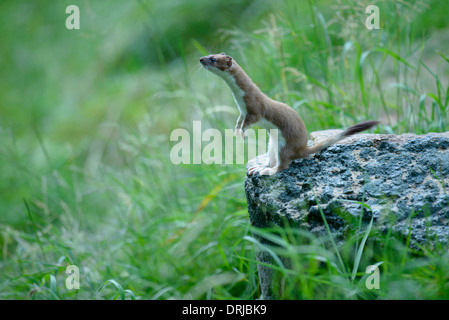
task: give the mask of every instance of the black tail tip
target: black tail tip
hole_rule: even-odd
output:
[[[354,125],[350,127],[344,131],[344,136],[348,136],[367,130],[372,128],[376,126],[380,123],[380,121],[372,120],[366,120],[368,121],[363,121]]]

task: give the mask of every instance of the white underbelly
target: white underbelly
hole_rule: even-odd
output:
[[[233,92],[233,96],[239,110],[240,114],[245,115],[247,114],[247,108],[243,98],[243,93],[241,94],[234,94]]]

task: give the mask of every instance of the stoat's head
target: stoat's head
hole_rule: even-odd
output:
[[[228,72],[231,67],[232,67],[233,63],[233,61],[231,57],[226,55],[225,53],[221,53],[219,54],[213,54],[206,56],[200,58],[200,62],[204,68],[205,67],[208,70],[214,73],[219,74],[223,72]]]

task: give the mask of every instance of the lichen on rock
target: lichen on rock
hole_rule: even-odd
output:
[[[411,242],[421,242],[435,236],[442,241],[448,240],[449,231],[449,133],[420,135],[393,135],[361,134],[346,139],[307,159],[299,159],[292,162],[289,168],[273,176],[247,176],[245,186],[251,223],[258,227],[266,227],[272,224],[281,225],[284,218],[292,225],[317,233],[324,232],[320,208],[324,212],[327,222],[336,236],[342,236],[347,226],[345,217],[351,216],[358,219],[362,213],[364,221],[368,221],[372,216],[378,228],[383,228],[384,219],[394,220],[393,231],[406,235],[411,227]],[[328,130],[320,133],[314,133],[310,136],[317,141],[329,135]],[[333,129],[330,134],[336,134]]]

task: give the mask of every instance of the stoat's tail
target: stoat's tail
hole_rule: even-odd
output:
[[[345,138],[355,134],[369,129],[375,126],[381,122],[370,120],[368,121],[364,121],[356,124],[348,128],[341,133],[329,139],[328,139],[321,143],[314,146],[308,148],[308,154],[313,154],[318,152],[332,145]]]

